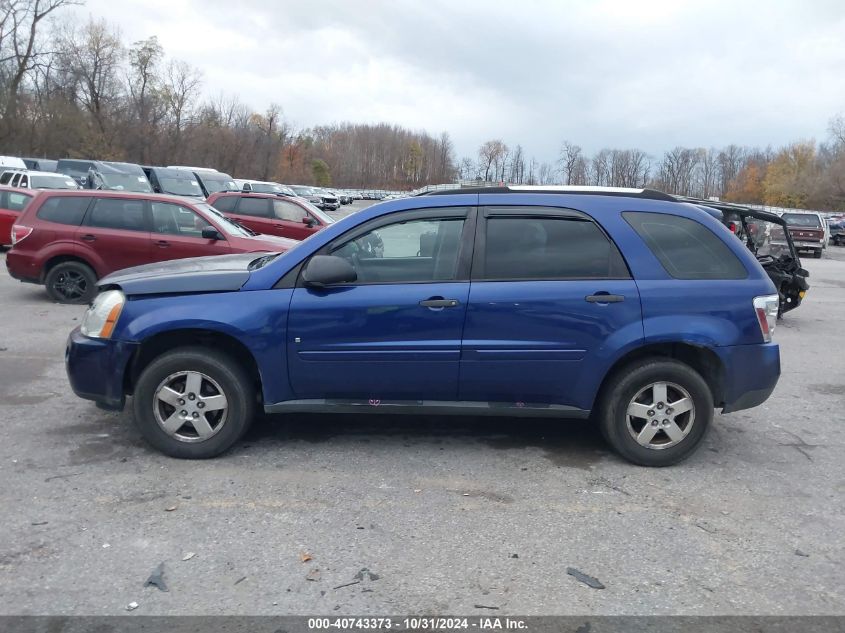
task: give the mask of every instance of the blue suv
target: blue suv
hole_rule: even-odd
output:
[[[135,267],[106,276],[81,326],[71,333],[66,352],[67,371],[74,392],[107,408],[122,409],[127,395],[133,396],[135,422],[148,442],[171,457],[206,458],[222,453],[242,437],[259,407],[268,413],[323,412],[454,413],[594,419],[611,446],[626,459],[641,465],[666,466],[689,456],[702,440],[718,406],[725,413],[759,405],[773,392],[780,373],[779,347],[771,341],[779,308],[776,288],[756,259],[728,229],[698,207],[653,190],[511,187],[454,191],[385,202],[342,219],[283,254],[206,257]]]

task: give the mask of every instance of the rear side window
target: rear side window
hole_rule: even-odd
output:
[[[56,196],[47,199],[39,209],[36,214],[39,219],[56,223],[76,226],[80,225],[91,198],[86,196]]]
[[[243,197],[240,201],[237,211],[238,214],[243,215],[259,217],[269,217],[269,202],[267,198],[257,198]]]
[[[670,276],[679,279],[697,280],[712,279],[742,279],[747,277],[747,271],[741,262],[722,240],[706,227],[698,222],[687,218],[673,215],[643,212],[624,212],[623,216],[644,241]]]
[[[86,222],[88,226],[121,230],[144,231],[148,230],[146,225],[144,213],[144,202],[140,200],[134,200],[115,198],[101,198],[96,200]]]
[[[214,202],[213,206],[217,209],[222,212],[233,212],[235,205],[237,201],[237,196],[224,196],[219,198]]]
[[[590,220],[570,217],[492,217],[487,218],[483,278],[489,280],[626,278],[630,276],[619,252],[597,225]]]

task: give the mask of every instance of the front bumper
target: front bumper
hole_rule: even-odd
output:
[[[755,407],[766,401],[775,389],[781,372],[779,346],[773,342],[763,344],[747,345],[713,348],[722,361],[725,372],[723,384],[723,413],[727,413]]]
[[[80,328],[78,327],[69,334],[65,355],[66,370],[71,387],[75,394],[82,398],[95,401],[101,407],[114,410],[122,410],[125,402],[125,375],[138,344],[114,340],[89,338],[81,334]]]

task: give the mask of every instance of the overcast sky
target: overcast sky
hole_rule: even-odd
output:
[[[457,157],[473,155],[482,141],[499,137],[512,146],[521,142],[528,156],[553,161],[564,138],[581,145],[589,152],[605,147],[639,147],[656,155],[673,146],[780,145],[797,139],[825,139],[828,119],[845,109],[845,3],[840,0],[673,0],[540,1],[342,0],[88,0],[78,15],[101,17],[119,27],[125,42],[157,35],[168,56],[182,59],[203,70],[205,94],[233,93],[259,111],[276,101],[296,128],[342,121],[395,123],[437,134],[447,130],[455,142]]]

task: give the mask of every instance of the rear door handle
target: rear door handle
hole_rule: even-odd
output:
[[[96,241],[97,237],[91,234],[86,234],[82,236],[81,237],[82,240],[88,242],[92,242]]]
[[[165,248],[170,246],[170,242],[163,240],[159,240],[155,242],[157,246],[161,248]]]
[[[455,307],[459,305],[459,301],[454,299],[435,298],[431,298],[419,302],[420,306],[431,308],[440,308]]]
[[[605,294],[600,293],[591,295],[585,297],[585,301],[592,303],[612,303],[623,302],[625,298],[623,295],[618,295],[603,293]]]

